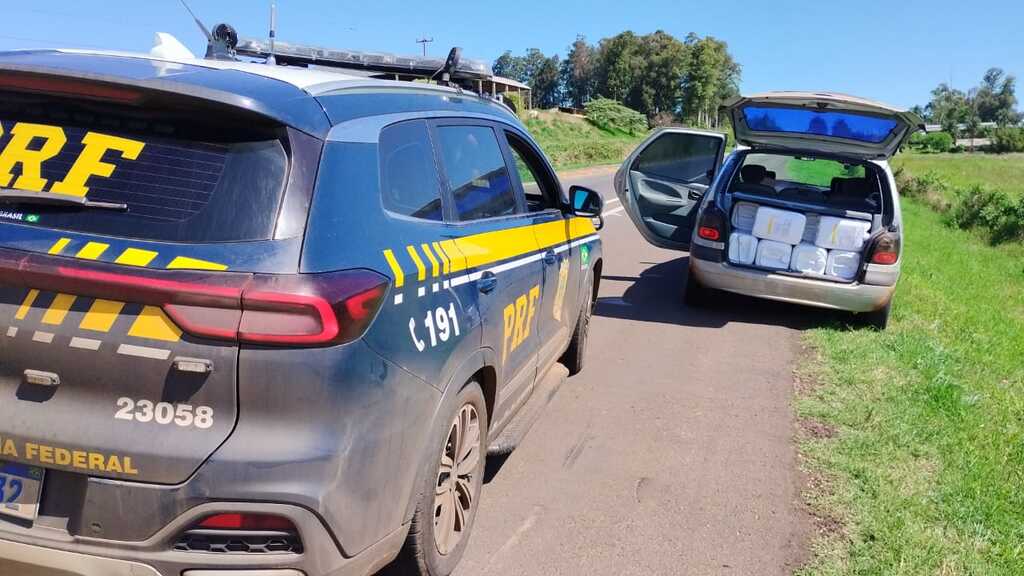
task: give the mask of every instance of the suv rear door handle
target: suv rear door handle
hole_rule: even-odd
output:
[[[557,256],[553,250],[548,250],[544,255],[543,259],[546,264],[551,265],[557,263]]]
[[[481,293],[489,293],[496,288],[498,279],[494,273],[490,271],[484,271],[478,283],[478,287]]]

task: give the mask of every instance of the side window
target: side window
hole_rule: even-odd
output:
[[[426,123],[420,120],[404,122],[387,127],[382,131],[379,139],[382,201],[386,209],[397,214],[429,220],[442,221],[443,217],[439,180]]]
[[[557,186],[543,168],[543,162],[529,145],[510,132],[506,132],[507,139],[515,161],[518,175],[523,187],[529,212],[539,212],[551,208],[559,208]]]
[[[511,179],[495,133],[491,127],[458,125],[454,126],[442,126],[437,129],[438,141],[458,219],[462,221],[495,217],[516,213],[516,201]]]
[[[721,138],[689,134],[668,132],[660,136],[648,145],[636,160],[633,169],[650,176],[688,183],[706,185],[710,183],[707,173],[715,167],[722,143]]]

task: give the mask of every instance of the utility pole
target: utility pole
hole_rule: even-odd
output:
[[[427,44],[434,42],[433,38],[422,37],[416,40],[416,43],[422,44],[422,50],[424,58],[427,56]]]

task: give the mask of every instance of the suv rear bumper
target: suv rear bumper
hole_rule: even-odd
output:
[[[749,296],[817,307],[855,312],[868,312],[880,309],[890,301],[896,285],[884,286],[857,283],[847,284],[787,276],[764,271],[735,267],[725,262],[714,262],[692,257],[690,271],[703,286]]]
[[[393,559],[402,546],[408,529],[408,524],[353,557],[344,557],[318,518],[306,509],[280,504],[233,503],[201,505],[146,541],[137,543],[114,542],[95,539],[58,537],[59,531],[42,529],[55,535],[51,541],[38,529],[16,529],[0,532],[0,574],[27,576],[211,576],[223,574],[230,576],[363,576],[374,573]],[[247,512],[271,513],[287,517],[297,526],[304,548],[300,554],[282,553],[242,554],[175,551],[172,546],[181,531],[206,516],[226,509]]]

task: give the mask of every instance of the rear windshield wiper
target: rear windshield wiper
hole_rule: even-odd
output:
[[[76,196],[47,192],[34,192],[5,188],[0,188],[0,203],[21,203],[39,205],[62,206],[123,211],[128,210],[128,205],[124,203],[107,202],[90,200],[83,196]]]

